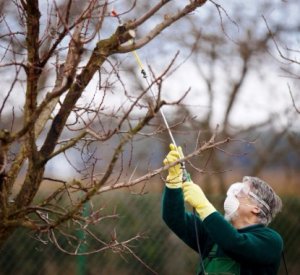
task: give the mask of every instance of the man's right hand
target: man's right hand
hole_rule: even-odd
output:
[[[182,186],[182,180],[183,172],[181,168],[181,164],[179,162],[177,165],[173,166],[168,169],[168,175],[166,181],[166,186],[169,188],[181,188]],[[166,165],[169,165],[176,161],[182,157],[182,151],[181,147],[176,147],[174,144],[170,144],[170,151],[167,155],[163,162],[165,166]]]

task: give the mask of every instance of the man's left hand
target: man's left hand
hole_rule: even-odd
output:
[[[191,181],[188,181],[183,183],[183,187],[184,197],[185,201],[187,202],[196,209],[202,219],[205,219],[207,216],[216,211],[216,210],[206,197],[201,188],[197,185]]]

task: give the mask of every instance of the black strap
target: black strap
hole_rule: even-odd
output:
[[[197,247],[199,254],[199,258],[200,262],[201,272],[200,274],[205,274],[205,270],[204,266],[203,259],[201,252],[199,236],[198,232],[196,211],[194,207],[193,210],[193,214],[195,230],[196,237]]]
[[[285,258],[285,254],[283,250],[282,255],[282,257],[285,269],[286,274],[288,275],[288,271],[286,262]]]

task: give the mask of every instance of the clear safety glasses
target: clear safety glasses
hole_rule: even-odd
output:
[[[237,198],[251,197],[262,205],[264,206],[267,211],[270,211],[270,208],[266,202],[261,199],[255,194],[250,190],[250,187],[249,180],[246,176],[243,181],[243,183],[240,182],[232,184],[228,190],[227,192],[227,196],[233,196]],[[266,216],[266,212],[262,209],[261,210]]]

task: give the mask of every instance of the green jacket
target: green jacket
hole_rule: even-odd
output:
[[[196,220],[200,247],[203,259],[207,257],[214,243],[218,245],[217,256],[222,257],[227,256],[240,263],[240,275],[273,275],[277,274],[279,268],[283,246],[283,242],[281,236],[275,231],[261,224],[252,225],[238,230],[233,227],[229,222],[227,222],[219,212],[214,212],[203,221],[196,215]],[[193,213],[185,211],[183,193],[181,188],[175,189],[170,189],[166,187],[163,195],[162,206],[162,213],[163,219],[170,229],[182,240],[193,249],[198,252],[195,230],[194,217]]]

